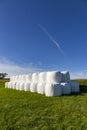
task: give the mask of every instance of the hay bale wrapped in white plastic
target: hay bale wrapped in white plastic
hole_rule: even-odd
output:
[[[17,83],[18,82],[20,81],[20,75],[18,75]]]
[[[32,76],[32,83],[38,83],[39,77],[39,73],[33,73]]]
[[[24,82],[26,81],[26,75],[22,75],[21,78],[23,83]]]
[[[24,85],[24,91],[30,91],[30,82],[25,82]]]
[[[47,76],[47,72],[40,72],[39,75],[39,81],[37,82],[42,83],[46,83]]]
[[[20,82],[19,90],[24,90],[24,82]]]
[[[8,82],[8,88],[12,88],[12,82]]]
[[[45,94],[45,87],[46,83],[38,83],[37,86],[37,92],[40,94]]]
[[[16,76],[12,76],[15,78],[13,78],[15,83],[16,81]]]
[[[9,82],[9,88],[12,88],[12,82]]]
[[[10,82],[14,82],[14,76],[11,76],[10,81]]]
[[[15,82],[18,82],[18,75],[16,75],[15,78]]]
[[[18,75],[17,78],[17,82],[20,82],[20,75]]]
[[[5,88],[8,88],[7,83],[7,81],[5,84]]]
[[[47,83],[60,83],[62,79],[62,76],[60,72],[56,71],[49,71],[51,72],[47,72]]]
[[[12,81],[10,82],[14,82],[15,80],[15,76],[12,76]]]
[[[70,83],[61,83],[62,93],[66,95],[71,94],[71,87]]]
[[[30,91],[33,92],[37,92],[37,83],[31,83],[30,86]]]
[[[71,92],[74,93],[72,92],[76,93],[80,92],[80,90],[79,83],[77,82],[70,82],[71,86]]]
[[[8,88],[10,88],[10,82],[8,82]]]
[[[17,82],[16,85],[16,90],[20,90],[20,82]]]
[[[32,77],[32,75],[30,74],[26,75],[25,78],[26,82],[27,82],[31,83]]]
[[[19,75],[19,78],[17,82],[23,82],[24,78],[23,80],[24,76],[25,75]]]
[[[57,84],[55,84],[47,83],[45,87],[45,95],[48,96],[61,96],[62,94],[62,89],[59,83]]]
[[[16,89],[16,84],[18,83],[14,82],[12,84],[12,88],[15,89]]]
[[[10,82],[6,82],[5,84],[5,88],[8,88],[8,83]]]
[[[14,89],[13,88],[13,82],[10,82],[10,88]]]
[[[68,71],[63,71],[61,72],[62,76],[62,82],[70,82],[70,75]]]

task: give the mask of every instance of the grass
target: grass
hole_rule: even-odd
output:
[[[35,93],[20,91],[10,89],[6,89],[4,86],[4,84],[6,81],[1,80],[0,83],[0,130],[87,130],[87,80],[78,80],[78,81],[80,84],[81,93],[79,94],[73,94],[68,96],[54,97],[46,97],[46,96]]]

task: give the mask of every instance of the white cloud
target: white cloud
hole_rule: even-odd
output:
[[[30,73],[35,72],[43,70],[42,69],[34,66],[30,64],[27,68],[27,66],[23,66],[25,67],[19,65],[12,61],[5,58],[2,58],[0,61],[0,73],[3,72],[4,74],[4,72],[8,74],[9,75],[23,74],[26,74],[32,72]]]
[[[48,69],[44,68],[44,69],[33,65],[32,63],[28,63],[30,64],[27,66],[21,66],[17,64],[13,61],[10,60],[6,58],[1,58],[0,61],[0,73],[3,73],[1,72],[6,73],[9,75],[10,75],[25,74],[35,72],[46,71],[50,69],[51,70],[56,70],[54,69],[55,67],[50,66],[48,67],[46,68]],[[82,70],[80,71],[74,72],[70,72],[70,75],[71,79],[87,79],[87,70]],[[40,64],[42,64],[41,62]]]
[[[72,79],[87,79],[87,70],[80,70],[82,71],[75,72],[71,72],[70,74]]]

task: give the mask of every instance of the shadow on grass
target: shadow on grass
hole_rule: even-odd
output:
[[[80,85],[80,93],[87,93],[87,85]]]
[[[72,95],[79,96],[80,95],[84,95],[82,94],[87,93],[87,85],[80,85],[80,92],[79,93],[75,93],[69,94]],[[68,95],[68,96],[69,96],[69,95]]]
[[[76,93],[72,93],[67,95],[68,96],[74,95],[72,96],[77,96],[81,95],[81,96],[85,93],[87,93],[87,85],[80,85],[80,92]],[[63,96],[65,96],[64,94]]]

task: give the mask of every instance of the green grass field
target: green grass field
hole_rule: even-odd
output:
[[[46,96],[35,93],[20,91],[10,89],[6,89],[4,86],[4,84],[6,81],[1,80],[0,83],[0,130],[87,130],[87,80],[78,80],[78,81],[80,84],[81,93],[79,94],[73,94],[68,96],[54,97],[46,97]]]

